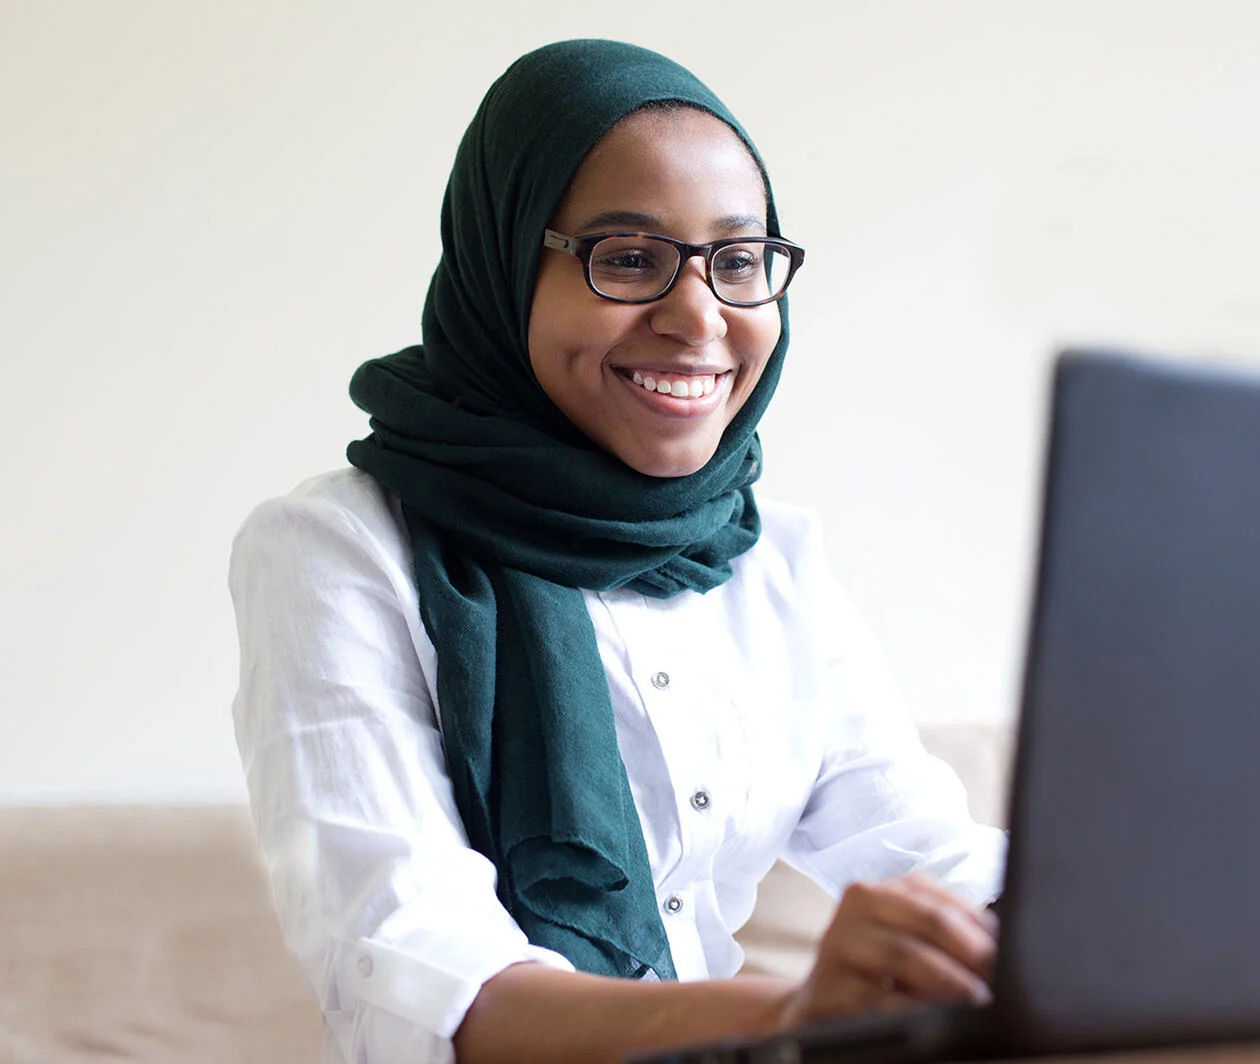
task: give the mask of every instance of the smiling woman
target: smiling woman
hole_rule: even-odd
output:
[[[325,1061],[616,1061],[628,1053],[920,1000],[983,1000],[994,939],[984,905],[999,891],[1004,838],[971,822],[957,778],[924,751],[892,692],[877,652],[829,574],[813,516],[754,495],[762,454],[755,428],[774,391],[789,343],[785,291],[805,252],[782,236],[767,172],[746,132],[709,89],[664,56],[609,41],[569,41],[523,56],[491,88],[459,147],[442,211],[443,250],[425,303],[422,344],[360,366],[350,394],[371,416],[371,434],[348,448],[352,468],[316,478],[252,513],[234,543],[231,582],[241,636],[242,684],[233,710],[258,832],[287,940],[306,968],[326,1018]],[[783,857],[842,899],[811,975],[799,984],[736,977],[743,957],[733,935],[750,914],[760,878]]]

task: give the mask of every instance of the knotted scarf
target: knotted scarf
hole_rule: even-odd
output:
[[[582,971],[629,977],[675,977],[640,823],[618,747],[609,690],[581,589],[631,588],[654,598],[711,589],[729,578],[732,558],[752,547],[760,531],[751,486],[761,468],[755,426],[775,387],[787,343],[786,307],[781,337],[757,387],[726,431],[714,457],[698,473],[676,478],[645,477],[594,445],[552,404],[533,376],[527,350],[527,327],[544,230],[584,155],[614,123],[650,101],[680,100],[727,121],[756,155],[746,135],[718,99],[688,71],[656,53],[614,41],[578,40],[547,46],[520,59],[490,88],[459,147],[441,212],[442,256],[428,292],[422,323],[423,344],[363,364],[352,378],[351,396],[370,416],[371,436],[349,444],[348,458],[400,498],[412,544],[423,623],[437,650],[437,700],[452,788],[470,843],[495,864],[499,898],[533,943],[563,953]],[[779,233],[772,201],[767,226]]]

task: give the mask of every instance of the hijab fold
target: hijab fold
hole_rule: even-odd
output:
[[[363,364],[351,380],[351,396],[370,416],[371,436],[349,444],[348,459],[400,498],[412,545],[423,623],[437,650],[437,701],[450,778],[469,842],[495,864],[499,898],[534,944],[558,951],[581,970],[615,976],[668,979],[675,977],[638,814],[618,748],[607,681],[582,591],[627,588],[655,598],[711,590],[731,576],[731,560],[754,545],[760,529],[752,488],[762,464],[755,426],[775,386],[787,343],[786,304],[780,339],[756,388],[703,470],[678,478],[648,478],[594,446],[558,411],[534,379],[527,351],[528,318],[544,229],[587,150],[616,122],[648,102],[674,99],[710,112],[730,125],[758,158],[747,136],[716,97],[690,73],[657,53],[611,41],[579,40],[547,46],[518,60],[490,89],[460,145],[442,209],[442,254],[424,308],[421,345]],[[767,227],[777,236],[777,221],[770,201]]]

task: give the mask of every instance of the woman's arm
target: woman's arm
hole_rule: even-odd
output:
[[[614,1063],[630,1054],[736,1036],[765,1036],[808,1022],[923,1001],[986,1003],[989,997],[986,981],[992,961],[994,920],[923,877],[910,876],[876,885],[854,885],[843,896],[810,976],[799,985],[766,977],[690,983],[638,983],[554,970],[526,963],[505,969],[484,985],[454,1038],[459,1064]]]
[[[740,1035],[768,1034],[777,1028],[784,1001],[792,988],[785,981],[760,977],[687,983],[641,982],[557,971],[535,964],[520,964],[506,969],[485,983],[454,1038],[458,1064],[546,1064],[619,1062],[628,1054]]]
[[[467,844],[451,792],[424,662],[434,655],[422,632],[407,545],[380,489],[361,473],[323,476],[290,496],[262,505],[245,523],[234,544],[230,580],[241,640],[241,679],[233,713],[256,829],[285,940],[301,962],[320,1005],[329,1038],[347,1061],[447,1063],[454,1058],[450,1038],[484,981],[510,965],[529,960],[569,970],[566,959],[532,946],[495,896],[493,865]]]

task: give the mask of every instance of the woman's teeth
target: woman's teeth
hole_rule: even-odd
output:
[[[670,378],[656,377],[636,371],[632,374],[632,382],[648,390],[681,398],[698,398],[712,393],[716,385],[716,374],[688,376],[675,375]]]

